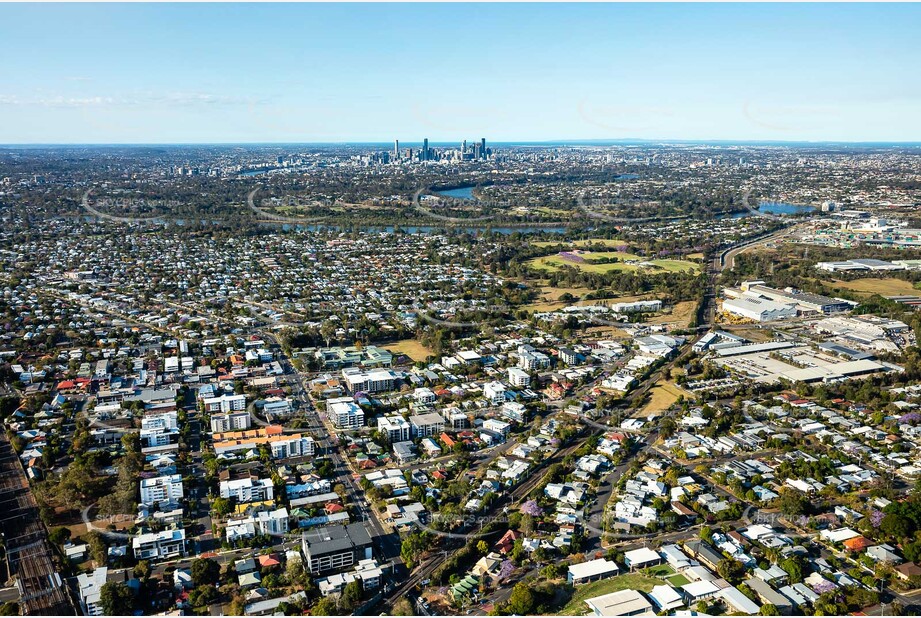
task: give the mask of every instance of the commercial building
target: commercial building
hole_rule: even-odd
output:
[[[759,322],[771,321],[796,317],[798,311],[793,303],[781,303],[753,296],[744,295],[738,298],[726,299],[722,306],[722,311]]]
[[[353,393],[363,392],[368,393],[376,393],[394,390],[398,377],[393,371],[386,369],[374,369],[367,372],[357,368],[349,368],[342,371],[342,376],[350,391]]]

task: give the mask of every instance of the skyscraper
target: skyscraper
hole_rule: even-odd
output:
[[[424,138],[423,144],[422,155],[422,161],[426,161],[429,159],[429,155],[428,138]]]
[[[485,159],[486,159],[486,142],[485,138],[481,138],[480,154],[480,158]]]
[[[395,140],[394,143],[394,157],[395,161],[400,159],[399,148],[399,140]]]

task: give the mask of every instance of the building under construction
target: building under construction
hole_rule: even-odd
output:
[[[6,566],[10,577],[15,577],[20,595],[19,606],[22,615],[76,615],[75,607],[66,587],[55,567],[51,545],[48,541],[45,528],[40,518],[38,506],[31,490],[20,461],[4,432],[0,430],[0,529],[3,535]]]

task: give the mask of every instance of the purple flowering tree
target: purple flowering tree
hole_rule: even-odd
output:
[[[538,517],[543,514],[543,510],[534,499],[525,502],[520,508],[520,512],[524,514],[530,515],[534,517]]]

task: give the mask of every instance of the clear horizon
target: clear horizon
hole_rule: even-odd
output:
[[[0,145],[375,144],[393,141],[447,143],[484,137],[494,143],[614,141],[673,142],[915,143],[921,141],[921,84],[911,78],[921,61],[921,47],[915,42],[921,7],[910,4],[543,4],[255,5],[127,4],[40,5],[0,4],[0,107]]]

